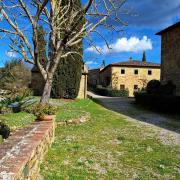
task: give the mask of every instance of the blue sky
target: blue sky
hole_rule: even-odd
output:
[[[117,34],[117,33],[108,32],[104,29],[100,29],[108,41],[112,48],[110,54],[105,46],[105,42],[101,38],[94,35],[93,37],[95,44],[102,52],[102,54],[95,52],[88,44],[86,40],[84,42],[84,59],[87,63],[87,65],[90,69],[99,67],[104,59],[106,64],[128,60],[130,56],[134,59],[141,60],[143,50],[146,50],[147,61],[157,62],[160,63],[160,54],[161,38],[155,35],[155,33],[168,26],[180,20],[180,0],[128,0],[122,8],[122,10],[128,10],[128,15],[124,15],[120,14],[122,20],[128,23],[128,27],[121,27],[123,31]],[[8,43],[7,39],[0,39],[0,66],[3,66],[3,64],[6,60],[11,59],[8,57],[14,55],[8,52]],[[83,3],[88,0],[82,0]]]
[[[180,1],[178,0],[128,0],[123,8],[128,10],[129,14],[125,16],[121,15],[121,19],[128,23],[128,27],[123,27],[123,32],[120,34],[110,34],[110,33],[106,35],[107,39],[111,42],[111,45],[116,49],[112,52],[107,54],[106,49],[102,50],[104,52],[102,55],[97,53],[92,49],[88,50],[88,44],[84,43],[85,49],[84,54],[84,58],[87,64],[90,69],[99,67],[104,59],[106,64],[128,60],[130,56],[134,59],[141,60],[142,58],[142,54],[143,50],[147,50],[146,51],[147,60],[150,61],[160,63],[160,59],[161,43],[161,38],[154,34],[159,31],[171,25],[180,20]],[[96,41],[96,45],[101,49],[103,49],[104,43],[102,40],[97,38]],[[133,46],[131,41],[133,37],[139,42]],[[143,41],[142,41],[144,36],[148,39]]]

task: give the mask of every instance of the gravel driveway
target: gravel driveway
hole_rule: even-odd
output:
[[[96,95],[91,92],[88,92],[88,95],[94,99],[95,99],[102,105],[108,109],[114,111],[118,113],[126,119],[126,120],[135,122],[143,126],[148,126],[153,129],[151,130],[156,133],[157,133],[157,136],[163,144],[170,145],[180,145],[180,117],[171,115],[166,115],[153,112],[139,107],[134,104],[134,98],[130,98],[112,97],[107,97]]]

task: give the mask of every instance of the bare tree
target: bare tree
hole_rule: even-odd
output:
[[[17,53],[27,62],[37,66],[45,81],[44,91],[40,101],[42,103],[48,103],[51,91],[53,76],[61,58],[63,58],[78,52],[74,51],[69,51],[69,48],[81,42],[84,38],[88,38],[90,45],[96,48],[90,35],[94,32],[105,41],[108,47],[108,42],[101,32],[101,29],[105,29],[111,31],[118,31],[125,23],[120,19],[119,14],[122,6],[126,0],[87,0],[87,3],[81,8],[77,9],[77,8],[73,0],[68,0],[67,4],[63,6],[63,0],[0,0],[1,21],[0,30],[4,37],[9,39],[11,43],[9,45],[12,51]],[[47,47],[47,54],[48,52],[47,62],[43,65],[39,57],[38,36],[38,28],[41,24],[46,31],[47,39],[48,40]],[[81,27],[78,33],[75,29],[83,19],[85,19],[84,23],[80,25]]]

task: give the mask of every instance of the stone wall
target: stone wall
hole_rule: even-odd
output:
[[[87,74],[85,74],[81,76],[80,86],[79,89],[78,98],[82,99],[86,99],[87,95]]]
[[[168,81],[172,81],[176,86],[176,94],[179,95],[180,95],[180,26],[178,26],[174,28],[167,31],[162,34],[161,61],[162,66],[161,73],[161,82],[164,84],[168,82]]]
[[[23,179],[32,180],[36,180],[39,175],[40,164],[44,156],[51,144],[54,140],[54,134],[55,128],[54,121],[42,121],[40,122],[35,122],[23,129],[16,132],[10,137],[2,144],[0,146],[0,179],[5,180],[19,180]]]

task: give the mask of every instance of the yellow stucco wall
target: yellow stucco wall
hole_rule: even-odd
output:
[[[138,88],[141,89],[146,86],[149,81],[154,79],[159,80],[160,80],[160,69],[156,68],[147,68],[125,67],[111,67],[112,75],[112,88],[116,89],[120,89],[120,85],[125,85],[125,89],[126,87],[129,91],[129,96],[132,97],[134,93],[134,85],[138,85]],[[138,75],[136,75],[135,76],[134,71],[136,68],[138,71]],[[123,69],[125,70],[125,74],[121,74],[121,69]],[[152,75],[148,75],[148,70],[150,70],[152,71]]]
[[[86,99],[87,95],[87,75],[82,75],[80,83],[80,86],[78,96],[77,98],[82,99]]]

